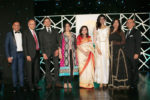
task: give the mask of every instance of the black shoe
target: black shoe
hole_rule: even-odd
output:
[[[18,92],[17,91],[17,88],[15,86],[12,91],[14,93]]]
[[[37,90],[41,90],[42,88],[38,86],[35,86],[36,91]]]
[[[64,87],[62,85],[57,83],[56,85],[55,83],[55,87],[60,88]]]
[[[31,89],[30,87],[30,91],[33,92],[36,90],[32,87]]]
[[[51,89],[52,87],[51,83],[50,85],[49,83],[46,88],[47,89]]]
[[[133,89],[135,88],[132,86],[130,86],[131,91]]]
[[[22,92],[26,92],[26,88],[22,87],[20,87],[20,91]]]

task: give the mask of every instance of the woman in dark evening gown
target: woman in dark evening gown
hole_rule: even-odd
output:
[[[111,61],[110,70],[109,87],[110,86],[115,88],[128,87],[127,83],[128,81],[127,66],[125,57],[123,47],[125,43],[125,36],[122,30],[121,29],[121,25],[118,19],[115,19],[112,24],[111,34],[110,33],[109,39],[111,44],[110,49],[111,52],[110,57]]]

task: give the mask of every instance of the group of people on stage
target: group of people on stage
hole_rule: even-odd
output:
[[[46,76],[46,84],[47,82],[46,88],[48,89],[52,87],[52,84],[55,84],[56,87],[61,87],[60,81],[59,77],[63,77],[64,82],[63,87],[66,88],[73,88],[71,83],[75,75],[79,75],[79,86],[83,88],[94,88],[94,82],[98,83],[100,88],[111,86],[112,87],[125,87],[130,86],[130,88],[136,88],[138,80],[138,68],[137,64],[140,53],[141,40],[140,31],[135,28],[135,23],[133,19],[128,19],[126,25],[128,29],[126,34],[122,31],[120,21],[117,19],[114,20],[111,27],[106,26],[106,17],[103,15],[99,15],[97,19],[96,26],[93,32],[93,42],[89,33],[87,25],[80,28],[79,34],[76,39],[76,34],[71,31],[71,26],[69,22],[64,23],[64,30],[60,35],[58,30],[51,27],[51,21],[47,16],[44,20],[43,23],[45,27],[37,33],[36,29],[35,31],[36,24],[35,20],[32,19],[28,21],[28,29],[22,33],[20,30],[20,22],[15,21],[12,26],[12,32],[7,33],[5,45],[7,59],[10,64],[11,62],[12,72],[12,77],[14,90],[12,92],[16,92],[19,83],[19,87],[24,90],[24,62],[26,62],[27,79],[29,88],[32,92],[36,89],[41,89],[38,85],[39,78],[40,64],[40,50],[45,62]],[[49,68],[51,58],[53,58],[54,66],[54,78],[50,70],[50,66]],[[60,58],[60,63],[58,62]]]

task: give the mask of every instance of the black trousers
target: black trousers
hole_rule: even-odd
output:
[[[133,59],[133,57],[126,56],[127,63],[128,73],[128,77],[129,81],[128,82],[131,87],[136,87],[138,83],[139,78],[138,74],[139,74],[138,68],[137,64],[138,66],[138,59],[134,60],[136,59]]]
[[[58,62],[59,59],[57,55],[55,58],[54,53],[53,51],[51,54],[52,55],[48,57],[48,60],[45,60],[46,76],[46,80],[47,84],[52,84],[52,82],[59,83],[59,65],[58,67],[59,60]],[[51,72],[50,71],[50,61],[51,57],[53,57],[54,67],[54,79]]]
[[[66,82],[71,83],[73,79],[73,61],[72,54],[72,50],[70,50],[70,67],[71,71],[70,72],[70,76],[64,76],[64,83],[68,83]]]
[[[38,85],[39,78],[40,64],[40,55],[39,51],[37,51],[34,58],[30,58],[32,59],[31,62],[27,61],[27,78],[29,87],[31,88]]]

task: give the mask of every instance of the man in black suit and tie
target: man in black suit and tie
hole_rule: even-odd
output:
[[[56,87],[61,87],[61,85],[59,83],[59,73],[58,58],[58,45],[59,37],[58,30],[55,29],[51,27],[51,22],[49,18],[45,18],[44,21],[45,28],[39,32],[40,45],[43,57],[45,61],[46,73],[47,89],[50,88],[51,88],[52,84],[52,82],[55,82]],[[49,61],[51,57],[53,57],[54,67],[54,78],[53,80],[52,75],[50,71],[49,64],[50,66]]]
[[[127,63],[128,69],[128,71],[129,85],[131,89],[136,88],[137,88],[138,78],[138,68],[137,63],[138,65],[138,59],[140,55],[141,41],[141,35],[140,31],[134,28],[135,24],[134,20],[130,19],[128,19],[127,22],[126,27],[127,25],[128,31],[126,33],[126,38],[125,51]]]
[[[27,74],[28,84],[31,91],[34,91],[34,89],[40,89],[40,87],[38,85],[39,78],[40,62],[40,56],[39,49],[40,51],[39,45],[39,41],[37,32],[35,30],[36,25],[35,20],[32,19],[28,21],[28,29],[24,32],[23,39],[24,52],[26,57],[27,62],[26,66],[27,64]]]

